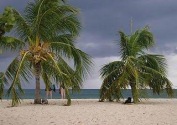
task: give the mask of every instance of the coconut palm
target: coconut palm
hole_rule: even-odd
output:
[[[81,28],[80,23],[77,17],[78,15],[78,10],[75,8],[66,4],[61,0],[54,0],[50,1],[46,0],[36,0],[33,2],[29,2],[27,5],[23,16],[17,11],[13,8],[13,12],[15,16],[16,22],[13,32],[15,32],[16,39],[24,43],[25,43],[19,54],[11,63],[8,67],[5,73],[5,78],[7,78],[9,83],[11,83],[10,87],[8,90],[8,95],[10,95],[12,99],[12,107],[20,102],[20,95],[24,93],[21,84],[23,82],[28,82],[34,75],[36,83],[34,104],[38,104],[41,103],[40,90],[40,79],[42,78],[47,89],[52,82],[59,83],[57,84],[64,83],[66,90],[67,99],[68,99],[67,105],[71,105],[71,100],[69,94],[69,87],[75,90],[79,90],[82,85],[82,83],[89,71],[89,68],[91,63],[90,56],[85,53],[76,47],[74,40],[78,36],[80,28]],[[6,46],[6,44],[1,44],[1,46]]]
[[[158,94],[164,90],[165,89],[168,95],[171,96],[173,95],[172,84],[167,78],[166,75],[166,61],[163,55],[157,55],[149,54],[147,53],[147,49],[148,49],[154,45],[154,43],[153,34],[150,32],[148,27],[146,27],[141,30],[138,30],[129,36],[120,31],[119,33],[120,35],[120,49],[121,61],[115,61],[105,65],[100,70],[103,81],[101,88],[100,95],[100,101],[104,101],[104,99],[117,99],[119,100],[122,95],[121,89],[125,89],[129,87],[131,88],[132,95],[134,103],[138,102],[141,95],[141,90],[149,88],[153,90],[153,93]]]
[[[6,7],[3,14],[0,14],[0,46],[3,45],[5,45],[2,47],[6,47],[6,48],[14,50],[19,48],[23,43],[24,42],[19,41],[16,39],[8,37],[9,36],[4,36],[6,32],[10,32],[13,27],[15,23],[15,15],[14,17],[13,11],[10,7]],[[2,98],[4,90],[4,83],[6,83],[6,78],[4,77],[4,73],[2,72],[0,72],[0,98]],[[2,54],[2,49],[0,49],[0,54]],[[16,49],[15,47],[18,43],[18,47]]]

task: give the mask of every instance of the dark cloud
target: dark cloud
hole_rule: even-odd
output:
[[[118,31],[121,30],[130,35],[130,20],[133,19],[133,31],[134,31],[147,25],[149,26],[151,31],[154,33],[155,39],[159,48],[164,48],[165,43],[172,44],[177,38],[177,32],[174,31],[177,27],[177,9],[176,4],[177,6],[177,1],[175,0],[164,1],[160,0],[133,0],[135,1],[129,0],[124,1],[120,0],[110,0],[112,1],[104,0],[91,0],[87,1],[83,0],[68,0],[68,4],[70,4],[74,6],[80,10],[80,16],[82,25],[82,29],[80,37],[82,41],[78,41],[78,46],[89,54],[94,57],[100,57],[116,55],[118,51],[116,45],[114,42],[115,40],[119,41],[119,36]],[[22,11],[27,3],[28,2],[33,0],[19,0],[14,2],[14,0],[1,0],[0,5],[0,12],[6,6],[10,5],[18,9],[16,10]],[[89,47],[85,47],[85,44],[93,44],[96,46]],[[105,52],[105,48],[111,51]],[[107,44],[110,43],[111,45]],[[163,50],[158,50],[161,51]]]
[[[91,55],[93,58],[98,59],[115,56],[119,56],[118,52],[120,51],[118,46],[119,40],[119,36],[118,31],[121,30],[125,32],[126,34],[130,34],[130,24],[131,18],[133,21],[133,31],[142,28],[147,25],[150,27],[150,31],[154,34],[154,36],[156,43],[154,47],[150,50],[156,53],[164,54],[169,55],[172,53],[177,53],[177,31],[176,33],[177,25],[177,0],[167,0],[169,1],[163,0],[67,0],[69,4],[73,5],[80,10],[80,17],[82,25],[82,29],[80,35],[77,40],[77,46],[82,50]],[[11,5],[12,6],[21,12],[25,8],[26,3],[34,0],[0,0],[0,12],[2,12],[5,6]],[[10,62],[11,53],[5,53],[2,55],[0,55],[0,67],[4,67],[7,66],[5,62]],[[100,64],[101,66],[101,62],[95,62]],[[96,76],[98,77],[98,71]]]
[[[73,5],[80,8],[82,17],[83,28],[82,32],[83,32],[81,37],[86,38],[78,43],[86,43],[86,41],[96,44],[97,49],[93,49],[95,47],[87,48],[81,46],[81,48],[90,54],[95,57],[99,57],[116,55],[118,51],[110,51],[108,53],[104,52],[106,47],[109,50],[116,49],[112,46],[105,47],[106,43],[110,42],[114,42],[115,40],[119,40],[119,35],[116,33],[120,30],[123,30],[125,33],[130,34],[130,23],[131,17],[133,20],[133,31],[148,25],[153,33],[156,41],[156,47],[163,48],[166,43],[171,44],[177,39],[177,32],[174,31],[177,27],[177,14],[176,16],[177,9],[176,5],[177,1],[173,0],[168,1],[155,0],[157,1],[151,0],[146,1],[144,0],[139,0],[131,1],[133,0],[122,1],[114,0],[110,1],[102,0],[96,0],[98,1],[91,0],[87,1],[75,0],[74,1],[70,0],[69,2]],[[89,41],[90,39],[88,35],[96,38],[100,38]],[[165,49],[158,49],[159,51],[163,51]]]

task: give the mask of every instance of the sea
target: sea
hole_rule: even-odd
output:
[[[81,89],[80,92],[73,92],[72,90],[68,91],[70,92],[70,94],[71,99],[99,99],[100,91],[99,89]],[[160,94],[161,95],[155,94],[153,94],[152,90],[148,90],[150,89],[146,90],[146,93],[148,94],[142,94],[142,97],[149,98],[154,98],[158,99],[159,97],[159,99],[164,98],[168,98],[167,93],[166,95],[165,91]],[[35,94],[35,90],[33,89],[24,89],[24,95],[20,95],[20,98],[23,99],[34,99]],[[121,90],[123,95],[123,98],[132,97],[130,88],[125,90]],[[60,99],[61,97],[60,93],[59,95],[59,90],[54,91],[56,92],[52,92],[52,98],[55,99]],[[41,89],[40,94],[41,94],[41,98],[46,98],[46,94],[44,89]],[[6,93],[7,90],[5,90],[4,94],[3,99],[9,99],[11,98],[7,96]],[[174,89],[174,97],[172,98],[177,98],[177,89]]]

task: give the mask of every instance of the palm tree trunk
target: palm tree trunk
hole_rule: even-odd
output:
[[[138,94],[138,90],[136,86],[136,83],[133,82],[130,84],[132,93],[133,101],[134,103],[138,103],[139,101],[138,96],[139,98]]]
[[[69,93],[69,91],[67,87],[65,87],[66,96],[67,100],[67,104],[64,106],[70,106],[71,104],[71,99]]]
[[[120,98],[123,97],[121,91],[120,86],[119,86],[115,89],[115,93],[116,101],[120,101]]]
[[[35,91],[35,95],[34,104],[41,104],[40,90],[40,80],[41,66],[39,61],[37,64],[34,64],[35,74],[36,86]]]

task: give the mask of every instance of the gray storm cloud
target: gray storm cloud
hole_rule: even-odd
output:
[[[110,61],[115,58],[115,56],[119,57],[119,45],[118,47],[119,40],[119,36],[118,31],[123,30],[126,34],[130,34],[130,20],[133,19],[133,31],[142,28],[147,25],[149,26],[154,35],[156,43],[154,48],[152,48],[153,53],[172,55],[168,57],[174,58],[173,54],[177,53],[177,31],[176,33],[177,25],[177,1],[175,0],[140,0],[79,0],[68,0],[68,3],[76,7],[80,10],[80,17],[82,25],[82,29],[80,35],[76,41],[79,48],[87,53],[92,56],[96,64],[93,71],[95,75],[92,81],[86,80],[86,88],[99,88],[101,81],[99,77],[99,69],[103,64],[105,58],[111,58]],[[27,2],[31,1],[33,0],[0,0],[0,12],[2,13],[4,7],[10,5],[22,12]],[[7,62],[11,59],[12,55],[6,52],[4,52],[0,57],[0,67],[7,67]],[[173,73],[172,68],[169,68],[171,74],[169,77],[176,83]],[[169,60],[168,64],[173,65],[171,64],[177,63],[176,60]]]

